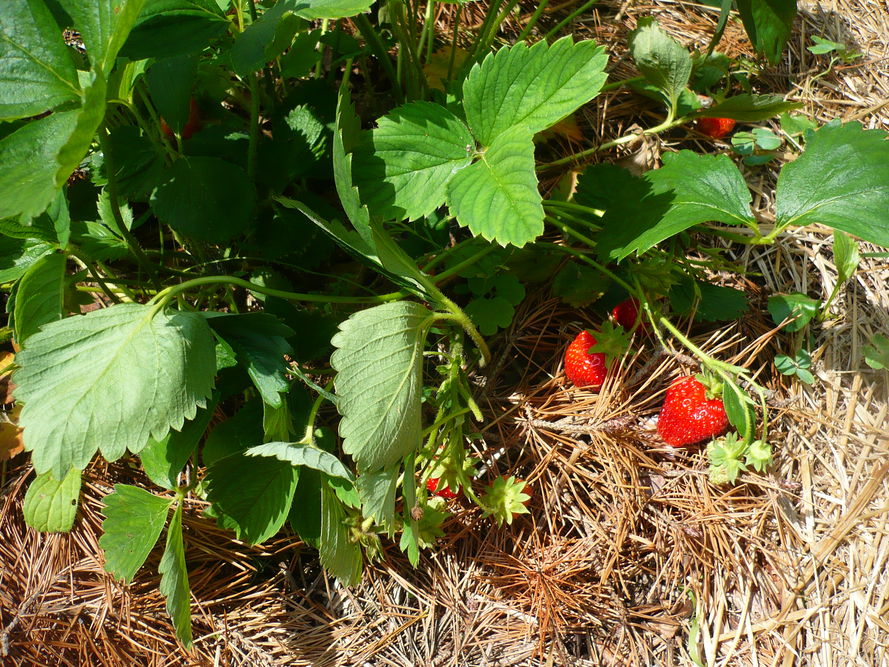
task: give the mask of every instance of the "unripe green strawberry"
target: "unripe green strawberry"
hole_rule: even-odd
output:
[[[709,396],[707,387],[694,376],[685,376],[674,381],[667,390],[663,406],[658,418],[657,431],[667,444],[675,447],[696,444],[721,434],[728,426],[728,419],[721,398]]]

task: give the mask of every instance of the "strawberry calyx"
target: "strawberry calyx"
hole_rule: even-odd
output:
[[[762,440],[756,440],[748,446],[745,456],[745,463],[759,472],[763,472],[772,462],[772,448],[770,444]]]
[[[513,476],[503,476],[493,481],[479,501],[486,516],[491,516],[500,527],[504,523],[511,524],[516,516],[529,513],[527,506],[532,496],[524,492],[528,483]]]
[[[711,441],[707,447],[707,452],[710,463],[709,473],[712,482],[719,484],[724,483],[733,483],[737,478],[739,474],[747,469],[747,465],[743,459],[748,448],[746,443],[738,438],[736,433],[732,432],[719,439]]]
[[[723,394],[724,384],[722,379],[706,370],[694,376],[697,381],[705,388],[705,394],[708,401],[716,398],[721,398]]]
[[[627,330],[619,325],[615,326],[612,322],[607,321],[602,323],[598,332],[588,330],[593,336],[596,342],[587,350],[588,354],[604,354],[605,360],[606,368],[610,368],[613,362],[617,359],[621,358],[629,348],[630,342],[630,336]]]

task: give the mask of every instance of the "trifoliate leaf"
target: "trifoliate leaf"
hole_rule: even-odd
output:
[[[72,467],[61,481],[56,479],[51,472],[46,472],[36,477],[29,486],[24,499],[23,513],[27,524],[36,530],[46,532],[67,532],[71,530],[76,514],[81,485],[81,471]]]
[[[103,534],[99,540],[99,546],[103,549],[105,557],[105,570],[117,578],[129,582],[145,561],[149,553],[156,543],[165,524],[172,499],[159,497],[139,488],[127,485],[117,484],[114,488],[114,492],[105,496],[103,500],[105,507],[102,511],[105,517],[102,526]]]
[[[481,334],[485,336],[494,335],[498,330],[507,328],[512,322],[515,311],[514,306],[504,298],[498,296],[491,298],[477,298],[472,300],[464,307],[464,311],[478,327]]]
[[[886,132],[879,130],[863,130],[859,123],[829,124],[808,135],[806,149],[798,159],[785,165],[781,170],[776,191],[776,223],[780,226],[795,225],[800,226],[817,223],[841,230],[880,245],[889,246],[889,143]]]
[[[73,466],[82,470],[99,449],[108,460],[116,460],[128,450],[137,454],[151,439],[162,439],[171,428],[180,429],[186,419],[192,419],[211,393],[215,372],[215,346],[208,324],[197,314],[169,310],[155,313],[150,305],[118,304],[106,309],[53,322],[28,339],[28,346],[16,357],[20,368],[14,375],[16,397],[25,404],[21,418],[27,448],[33,452],[32,459],[38,474],[51,469],[60,478]]]
[[[608,60],[602,48],[592,41],[574,42],[569,35],[551,44],[542,39],[529,48],[524,42],[498,50],[473,67],[463,84],[463,99],[467,122],[476,138],[485,146],[492,147],[499,136],[523,126],[528,136],[546,129],[596,96],[606,80],[604,68]]]
[[[330,363],[338,373],[334,382],[338,399],[337,407],[342,417],[339,428],[344,451],[352,456],[362,472],[370,472],[395,465],[409,452],[419,446],[421,426],[422,353],[431,313],[425,306],[413,302],[397,301],[357,312],[340,325],[340,330],[331,341],[336,348]]]

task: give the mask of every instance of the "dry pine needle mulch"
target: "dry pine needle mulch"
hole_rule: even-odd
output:
[[[247,548],[200,516],[201,503],[191,500],[186,518],[186,549],[191,586],[196,649],[189,655],[176,644],[157,587],[157,552],[127,588],[103,573],[99,547],[101,498],[118,482],[144,484],[141,474],[125,464],[96,463],[88,470],[78,523],[70,535],[41,535],[26,528],[21,519],[22,491],[30,473],[26,464],[5,467],[0,505],[0,665],[688,665],[688,635],[696,625],[704,665],[889,665],[889,537],[889,457],[889,390],[886,371],[872,371],[861,361],[861,348],[876,333],[889,331],[889,260],[866,257],[812,342],[816,384],[801,385],[775,373],[770,360],[782,346],[763,310],[766,295],[792,290],[825,297],[835,284],[828,229],[791,230],[775,246],[732,250],[749,274],[716,276],[725,283],[748,291],[751,315],[724,328],[693,327],[688,330],[703,350],[748,367],[769,390],[776,462],[766,475],[746,474],[735,488],[709,485],[703,452],[659,447],[652,424],[670,378],[696,369],[679,351],[661,350],[653,339],[637,334],[635,351],[599,395],[580,391],[566,383],[558,360],[577,328],[597,324],[597,315],[567,309],[541,291],[524,304],[478,394],[489,419],[475,448],[493,475],[518,474],[533,487],[531,514],[497,530],[475,510],[455,502],[440,546],[412,570],[395,546],[387,543],[383,560],[369,566],[362,586],[343,589],[320,569],[312,552],[286,533],[259,547]],[[864,0],[801,2],[799,19],[784,60],[763,79],[776,92],[789,92],[820,123],[837,117],[889,130],[889,4]],[[688,2],[610,2],[575,21],[574,32],[609,44],[614,79],[634,74],[621,45],[639,17],[652,14],[684,44],[701,46],[713,31],[717,10]],[[583,131],[592,142],[612,139],[637,124],[649,124],[656,110],[626,92],[610,91],[582,115]],[[679,131],[656,143],[602,157],[651,167],[661,151],[686,147],[715,150]],[[826,58],[805,51],[812,34],[853,45],[864,57],[826,73]],[[757,208],[768,211],[775,170],[748,174]],[[730,24],[723,47],[731,56],[750,52],[740,26]],[[551,24],[574,8],[555,4]]]

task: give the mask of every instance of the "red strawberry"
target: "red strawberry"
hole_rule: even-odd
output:
[[[612,360],[621,356],[628,347],[628,337],[624,329],[616,328],[609,322],[605,322],[595,336],[588,330],[581,331],[567,348],[564,361],[566,377],[575,385],[598,390],[605,381],[608,366]]]
[[[701,133],[712,138],[717,139],[724,137],[732,131],[736,123],[735,119],[725,118],[720,118],[704,117],[697,120],[697,130]]]
[[[658,432],[666,443],[675,447],[695,444],[721,434],[728,426],[728,419],[721,398],[708,396],[708,388],[694,376],[685,376],[674,381],[667,390],[663,406],[659,415],[657,425]]]
[[[191,98],[189,101],[189,113],[187,121],[182,130],[181,135],[183,140],[188,139],[200,129],[201,124],[200,109],[195,99]],[[161,116],[160,123],[161,132],[170,140],[174,142],[175,138],[174,131],[170,128],[165,119]]]
[[[621,302],[614,307],[612,311],[612,318],[622,327],[627,330],[631,330],[639,318],[639,301],[632,297]],[[640,323],[640,327],[645,325]]]
[[[438,490],[439,478],[431,478],[427,480],[426,486],[429,492],[446,499],[454,499],[458,497],[457,493],[449,487],[442,488],[441,490]]]
[[[589,350],[597,341],[588,330],[583,330],[575,338],[567,349],[564,363],[566,376],[576,386],[590,386],[597,389],[601,387],[607,374],[607,370],[604,353],[596,353],[590,354]]]

